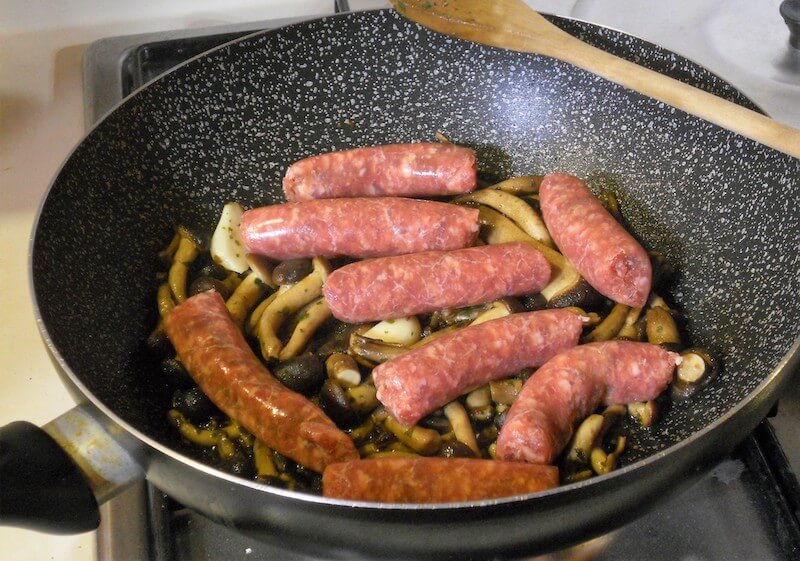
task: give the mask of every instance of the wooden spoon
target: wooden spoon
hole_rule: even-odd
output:
[[[800,158],[800,131],[728,101],[658,73],[622,59],[587,44],[561,30],[530,8],[522,0],[391,0],[396,10],[409,19],[438,32],[483,44],[518,51],[535,53],[555,58],[574,65],[628,88],[658,100],[784,153]]]

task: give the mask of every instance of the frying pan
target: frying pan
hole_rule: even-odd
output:
[[[388,11],[347,14],[299,24],[245,38],[192,61],[139,91],[96,126],[67,159],[41,205],[31,249],[31,270],[35,302],[45,343],[68,383],[86,403],[83,410],[108,432],[151,482],[182,503],[256,537],[333,557],[459,558],[529,554],[567,545],[617,527],[684,485],[748,434],[767,412],[800,359],[799,256],[798,161],[549,58],[479,46],[432,33]],[[648,248],[662,252],[679,272],[669,292],[684,314],[692,342],[724,357],[724,373],[691,400],[675,403],[660,423],[648,430],[633,427],[624,466],[610,474],[538,494],[465,504],[427,505],[372,504],[333,500],[267,487],[216,470],[196,460],[165,422],[171,391],[142,345],[154,324],[155,257],[178,222],[209,233],[223,204],[234,199],[249,207],[280,201],[280,179],[287,163],[312,154],[358,146],[432,139],[436,131],[477,149],[481,173],[488,179],[555,171],[568,172],[615,190],[631,228]],[[629,37],[587,24],[558,19],[559,25],[623,56],[640,55],[688,80],[748,103],[716,78],[676,56]],[[92,499],[80,495],[72,503],[73,530],[96,523]]]

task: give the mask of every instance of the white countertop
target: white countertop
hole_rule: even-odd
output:
[[[29,291],[27,258],[31,228],[39,201],[65,157],[84,134],[81,73],[82,55],[87,45],[98,39],[118,35],[326,13],[332,12],[333,0],[141,0],[137,2],[88,0],[64,2],[56,0],[5,0],[0,3],[0,279],[4,288],[0,295],[3,319],[0,323],[0,357],[4,363],[0,383],[0,426],[19,419],[42,425],[69,409],[74,404],[48,359],[35,322]],[[669,47],[707,65],[736,84],[745,70],[728,63],[714,50],[713,38],[734,23],[734,15],[713,16],[698,10],[695,20],[708,28],[687,30],[667,17],[676,4],[636,9],[637,2],[626,1],[624,10],[604,10],[602,0],[593,3],[570,0],[531,0],[531,5],[551,13],[574,16],[629,31]],[[95,533],[55,537],[31,531],[0,527],[0,559],[89,561],[95,559]],[[785,122],[800,124],[800,83],[789,83],[779,94],[765,93],[756,79],[746,92],[771,113]],[[778,1],[772,0],[760,9],[777,10]],[[353,9],[376,3],[351,0]],[[767,29],[782,29],[770,19],[765,25]],[[635,18],[652,22],[637,28]],[[704,3],[720,8],[725,3],[712,1]],[[785,33],[772,41],[785,41],[789,33]],[[741,9],[752,12],[752,3]],[[651,20],[663,17],[658,25]]]

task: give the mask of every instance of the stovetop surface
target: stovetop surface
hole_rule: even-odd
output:
[[[770,422],[766,421],[745,442],[694,485],[627,526],[584,544],[535,559],[539,560],[591,559],[609,561],[648,559],[653,561],[678,559],[695,560],[715,559],[780,561],[800,558],[800,494],[794,474]],[[99,558],[162,561],[242,559],[252,561],[271,560],[308,561],[309,557],[267,543],[257,542],[229,528],[217,524],[177,504],[153,487],[143,483],[104,507],[104,521],[99,533]],[[176,65],[214,47],[259,30],[286,24],[291,20],[279,20],[231,27],[112,38],[91,45],[85,60],[86,123],[88,127],[112,108],[119,100]],[[793,420],[800,416],[795,395],[775,421],[782,433],[786,431],[786,410]]]

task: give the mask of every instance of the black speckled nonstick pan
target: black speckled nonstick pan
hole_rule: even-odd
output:
[[[527,554],[565,546],[625,523],[727,452],[758,424],[799,362],[800,272],[800,162],[572,67],[547,58],[479,46],[432,33],[387,10],[343,15],[295,25],[244,39],[189,62],[138,92],[104,119],[72,153],[54,181],[41,208],[32,248],[33,290],[45,340],[59,366],[95,414],[108,422],[149,479],[179,501],[252,535],[335,557],[372,556],[453,558]],[[631,228],[647,247],[663,253],[678,272],[668,294],[685,314],[691,341],[724,357],[724,372],[692,399],[674,404],[657,426],[634,431],[621,470],[540,494],[469,504],[406,506],[339,501],[267,487],[216,470],[192,459],[165,420],[171,391],[141,347],[156,321],[154,297],[155,254],[167,243],[177,222],[210,232],[224,203],[235,199],[250,207],[281,201],[280,181],[288,163],[308,155],[365,145],[433,140],[436,131],[478,150],[480,174],[489,179],[559,171],[614,188]],[[593,43],[743,103],[748,102],[715,77],[686,60],[638,40],[587,24],[555,19],[559,25]]]

